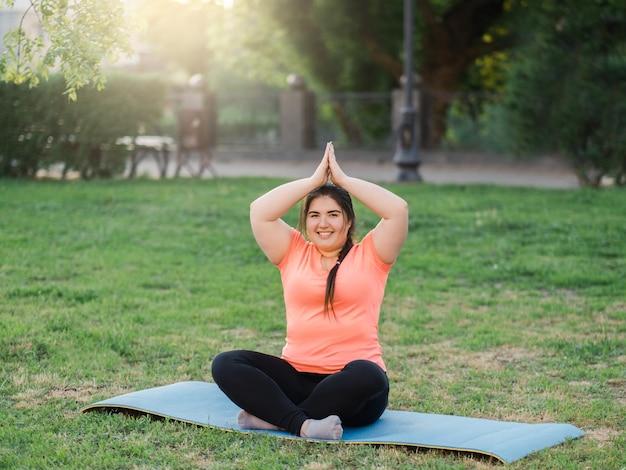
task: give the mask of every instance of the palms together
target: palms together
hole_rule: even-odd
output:
[[[343,181],[347,178],[347,176],[337,162],[332,142],[328,142],[326,146],[324,155],[320,163],[311,178],[316,182],[317,186],[321,186],[327,183],[329,179],[334,184],[341,186]]]

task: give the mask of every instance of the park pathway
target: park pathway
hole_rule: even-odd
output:
[[[532,163],[510,163],[480,162],[467,163],[432,161],[426,161],[419,166],[419,173],[425,183],[438,184],[488,184],[551,188],[576,188],[578,184],[575,174],[563,164],[546,161],[540,161]],[[313,160],[291,161],[272,160],[268,159],[222,158],[218,156],[213,163],[213,168],[219,177],[261,176],[297,179],[311,175],[317,163]],[[377,182],[393,182],[397,180],[398,167],[390,161],[382,163],[371,161],[348,160],[341,163],[342,167],[349,175]],[[150,159],[144,159],[139,164],[136,176],[158,177],[159,173],[156,163]],[[168,167],[167,176],[174,176],[175,164],[171,163]],[[184,177],[192,176],[188,169],[183,168],[179,175]],[[206,178],[216,177],[207,170],[201,177]]]

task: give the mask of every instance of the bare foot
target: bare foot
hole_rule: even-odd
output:
[[[339,417],[335,415],[331,415],[321,420],[308,419],[302,426],[300,433],[301,436],[307,438],[337,440],[341,439],[343,433],[343,429],[341,425],[341,421]]]
[[[242,410],[238,415],[238,426],[243,429],[266,430],[284,430],[278,427],[259,418],[251,414],[244,410]]]

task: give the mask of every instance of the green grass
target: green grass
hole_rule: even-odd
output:
[[[319,444],[224,432],[174,423],[95,413],[77,414],[87,404],[122,393],[185,380],[211,380],[210,361],[221,350],[249,347],[278,355],[284,338],[283,306],[278,271],[268,263],[252,239],[248,223],[248,203],[281,180],[258,178],[205,180],[54,182],[0,182],[0,468],[303,468],[307,469],[362,468],[502,468],[501,464],[488,459],[438,451],[415,452],[403,448]],[[551,190],[486,186],[436,186],[426,185],[388,185],[408,200],[411,208],[410,236],[390,277],[381,320],[381,338],[392,384],[390,408],[528,422],[569,422],[586,431],[585,437],[533,454],[509,468],[625,468],[626,460],[626,193],[619,190]],[[377,219],[357,205],[361,236]]]

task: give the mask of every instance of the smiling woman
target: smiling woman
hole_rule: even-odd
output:
[[[285,430],[295,435],[312,438],[341,439],[344,426],[361,426],[375,422],[385,410],[388,401],[389,385],[378,336],[378,322],[388,274],[407,236],[408,208],[404,200],[380,186],[346,175],[337,162],[332,143],[328,143],[322,160],[312,176],[280,185],[257,199],[250,205],[250,220],[255,239],[266,256],[280,271],[283,286],[287,325],[286,341],[281,357],[245,350],[224,352],[215,357],[212,365],[213,379],[232,401],[243,409],[237,421],[242,428]],[[355,215],[350,193],[380,218],[380,223],[356,244],[354,240]],[[304,197],[298,231],[281,218]]]

